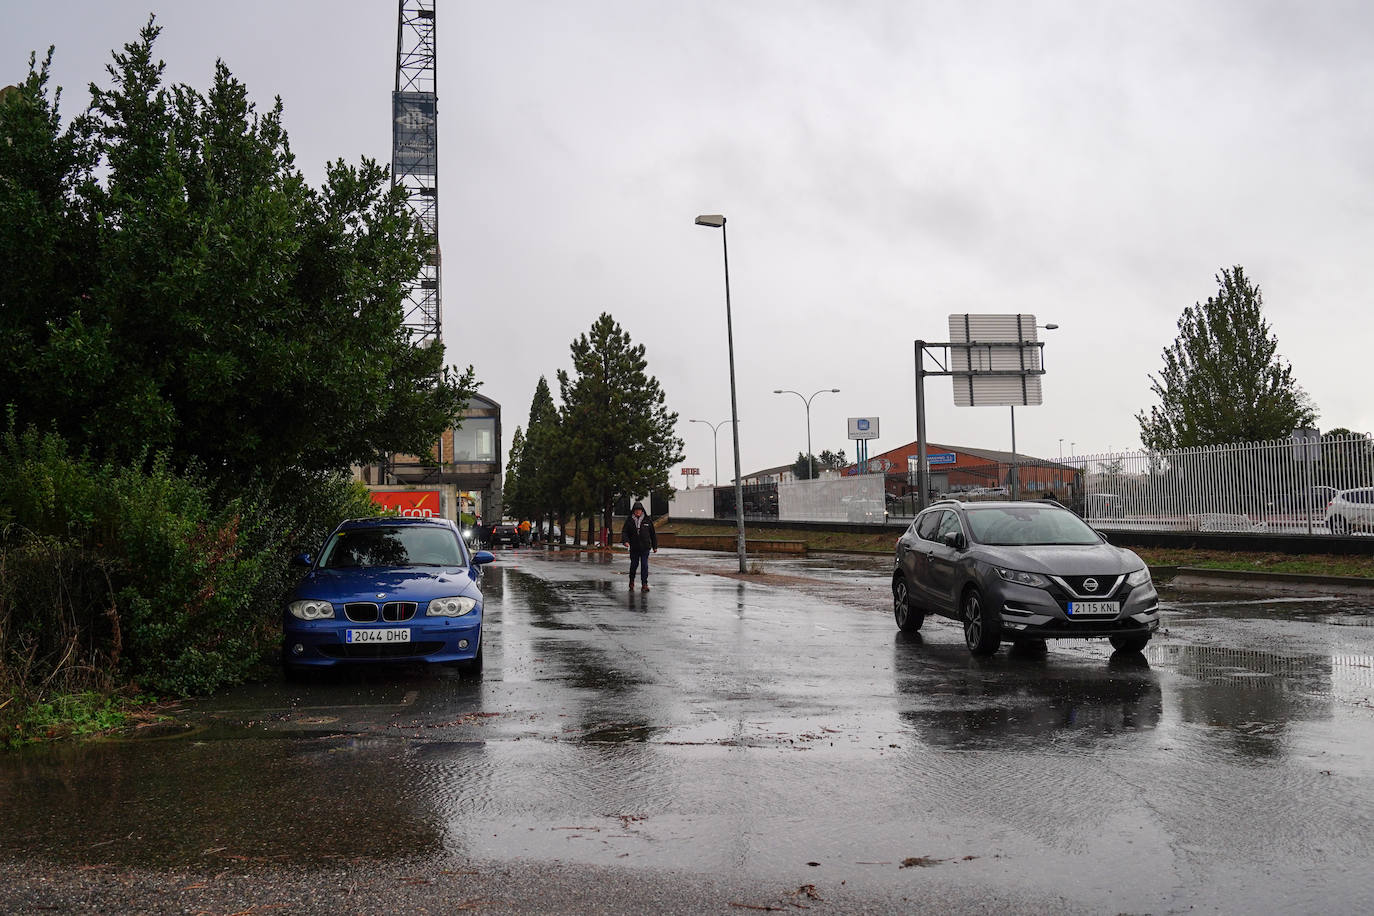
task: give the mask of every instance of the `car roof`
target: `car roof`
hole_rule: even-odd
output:
[[[393,515],[372,517],[347,519],[338,526],[338,530],[348,530],[378,527],[417,526],[444,527],[448,529],[455,529],[456,525],[448,519],[435,517],[417,517]]]
[[[1056,501],[1042,498],[1016,500],[988,500],[968,501],[952,499],[941,499],[931,503],[928,509],[939,507],[960,507],[967,509],[1022,507],[1031,506],[1067,510],[1063,505]]]

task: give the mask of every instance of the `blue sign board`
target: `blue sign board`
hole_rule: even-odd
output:
[[[927,453],[927,462],[928,466],[943,465],[956,463],[956,453]],[[908,456],[914,459],[918,456]]]

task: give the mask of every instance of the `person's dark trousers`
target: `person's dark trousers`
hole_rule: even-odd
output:
[[[642,553],[631,551],[630,558],[631,563],[629,577],[632,586],[636,573],[636,569],[640,570],[641,584],[647,584],[648,570],[648,560],[649,554],[647,551]]]

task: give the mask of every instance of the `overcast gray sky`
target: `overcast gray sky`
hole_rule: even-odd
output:
[[[730,404],[720,232],[692,224],[700,212],[727,215],[743,470],[788,463],[806,444],[803,402],[772,390],[841,388],[811,403],[813,450],[845,448],[846,417],[880,417],[873,454],[915,439],[913,339],[947,340],[947,314],[1028,312],[1061,328],[1046,335],[1044,405],[1016,410],[1018,451],[1051,458],[1139,445],[1135,413],[1154,403],[1148,387],[1185,307],[1214,293],[1217,270],[1239,263],[1260,286],[1280,351],[1320,410],[1320,427],[1374,428],[1374,402],[1361,378],[1374,338],[1368,254],[1374,227],[1374,8],[1360,2],[1079,2],[656,0],[437,0],[444,337],[454,364],[475,366],[484,394],[503,404],[506,439],[525,419],[538,376],[569,367],[569,343],[607,310],[646,351],[686,443],[686,462],[712,475],[712,432],[688,419],[728,420]],[[265,109],[280,94],[297,162],[316,185],[329,158],[389,160],[397,8],[390,0],[258,2],[1,2],[0,84],[22,80],[29,51],[57,45],[54,68],[67,118],[86,106],[86,86],[154,11],[169,80],[206,88],[219,56]],[[927,382],[928,432],[934,442],[1009,449],[1008,408],[954,408],[949,379]],[[732,466],[728,423],[719,432],[721,478]]]

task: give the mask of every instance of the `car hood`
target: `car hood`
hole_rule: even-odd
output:
[[[1094,545],[1033,545],[1010,547],[974,545],[975,555],[991,564],[1022,571],[1056,575],[1126,574],[1146,565],[1130,550],[1104,543]]]
[[[317,569],[310,571],[295,589],[294,598],[313,598],[338,602],[353,600],[377,601],[382,594],[386,600],[408,600],[422,602],[441,597],[466,596],[481,601],[481,593],[465,567],[408,567],[404,568],[367,567],[363,568]]]

